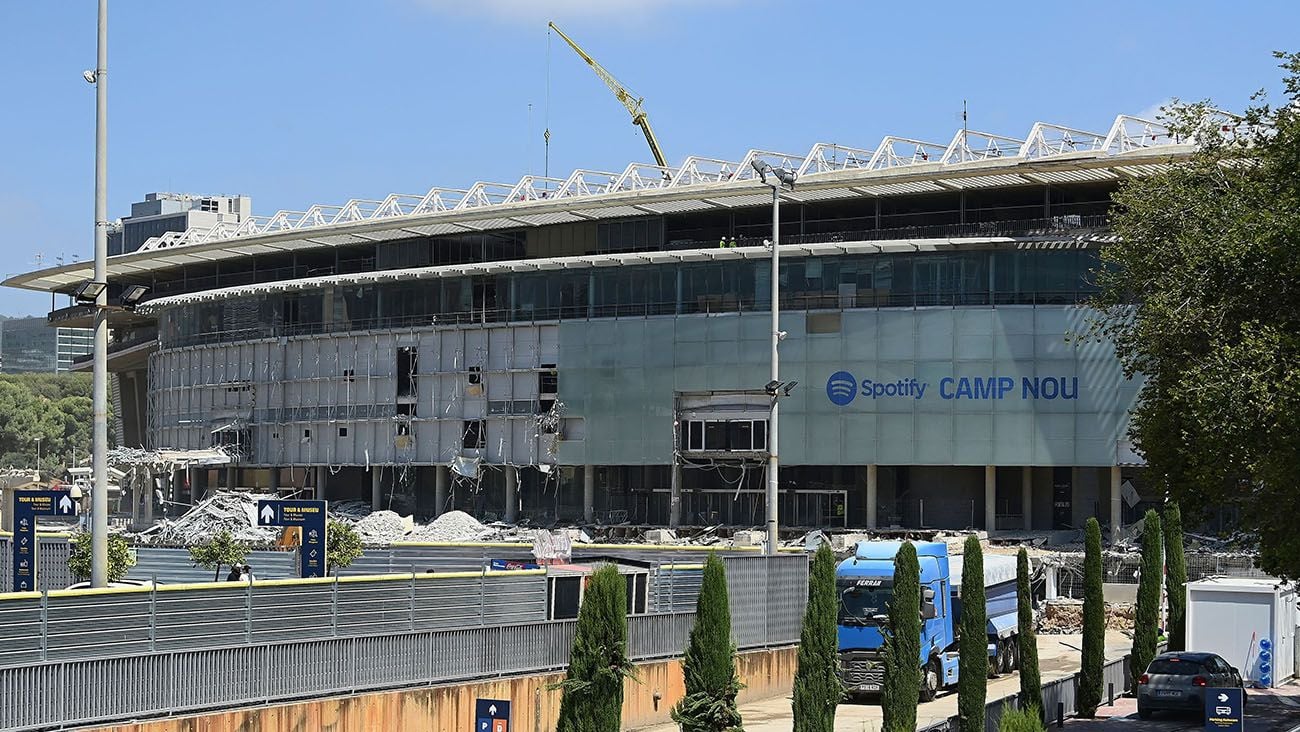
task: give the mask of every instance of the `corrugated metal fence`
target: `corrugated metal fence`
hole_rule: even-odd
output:
[[[295,633],[325,631],[327,616],[313,613],[311,602],[293,591],[349,593],[351,582],[298,582],[223,588],[134,593],[86,592],[56,622],[68,631],[49,635],[50,600],[65,600],[61,595],[0,601],[0,613],[21,605],[27,611],[0,618],[0,629],[9,639],[35,637],[40,647],[11,649],[11,654],[41,654],[45,661],[15,665],[11,655],[0,670],[0,730],[27,730],[166,715],[314,697],[562,669],[567,665],[575,621],[503,623],[525,581],[543,582],[542,574],[513,574],[494,577],[416,578],[403,601],[401,579],[356,582],[364,592],[331,601],[327,639],[295,640]],[[728,558],[734,630],[739,648],[785,645],[798,641],[800,618],[790,616],[795,603],[768,603],[766,594],[806,597],[807,559],[798,555],[769,558]],[[634,661],[675,656],[683,651],[695,615],[681,612],[629,617],[629,651]],[[456,614],[456,597],[473,596],[474,589],[495,597],[479,607],[479,616]],[[197,606],[178,606],[161,615],[147,607],[172,593],[179,597],[192,594]],[[118,616],[136,618],[136,625],[104,631],[104,624],[116,627]],[[185,619],[174,624],[138,623],[144,617]],[[76,658],[76,647],[86,651],[99,647],[99,658]],[[426,589],[451,580],[471,582],[452,593],[453,583]],[[803,582],[770,593],[783,581]],[[308,621],[286,623],[307,613]]]
[[[72,584],[74,580],[68,567],[70,547],[67,538],[44,536],[38,538],[39,546],[37,554],[37,590],[62,589]],[[8,592],[13,586],[12,573],[12,536],[0,536],[0,592]]]

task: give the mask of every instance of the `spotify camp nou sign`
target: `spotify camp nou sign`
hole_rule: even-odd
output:
[[[1077,400],[1079,393],[1078,376],[1009,377],[1005,376],[967,376],[957,375],[944,377],[935,382],[923,381],[913,378],[890,381],[880,381],[869,378],[859,379],[848,371],[837,371],[829,376],[826,383],[826,396],[836,406],[845,407],[857,400],[937,399],[942,400]]]

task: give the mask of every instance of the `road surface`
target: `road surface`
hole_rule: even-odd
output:
[[[1067,721],[1063,732],[1198,732],[1205,729],[1202,716],[1195,713],[1177,714],[1166,712],[1155,713],[1149,721],[1138,720],[1136,713],[1136,700],[1131,698],[1117,700],[1114,708],[1101,707],[1096,718],[1091,720],[1073,719]],[[1300,732],[1300,686],[1293,684],[1283,688],[1271,690],[1248,690],[1244,728],[1246,732]]]
[[[1081,640],[1081,635],[1039,635],[1038,640],[1041,678],[1045,682],[1071,675],[1078,670]],[[790,697],[783,696],[743,704],[740,709],[746,732],[788,732],[792,727]],[[836,732],[879,732],[881,725],[881,709],[878,703],[844,702],[838,707],[835,728]],[[957,714],[957,695],[955,691],[941,693],[934,701],[918,706],[918,728]],[[1014,673],[990,680],[987,695],[989,701],[1019,693],[1019,676]],[[1107,631],[1106,660],[1120,658],[1131,649],[1131,640],[1117,631]],[[678,732],[675,723],[642,728],[642,732]],[[1096,732],[1092,730],[1077,730],[1074,732]],[[1249,732],[1265,732],[1250,728]],[[1284,728],[1278,732],[1290,732]]]

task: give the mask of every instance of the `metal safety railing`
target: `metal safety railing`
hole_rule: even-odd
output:
[[[41,662],[0,666],[0,730],[11,732],[181,714],[282,701],[560,670],[566,666],[576,624],[573,620],[507,623],[483,615],[483,624],[470,627],[424,627],[436,603],[427,604],[418,614],[407,610],[406,629],[385,602],[395,602],[402,584],[394,583],[364,598],[358,596],[346,616],[383,615],[390,629],[295,640],[292,632],[324,628],[319,614],[297,623],[306,606],[269,603],[284,632],[277,633],[275,623],[245,628],[243,637],[230,636],[231,646],[205,648],[197,633],[189,643],[180,634],[160,646],[152,632],[129,651],[121,644],[97,658],[46,656]],[[740,650],[785,646],[798,642],[807,578],[806,556],[727,558],[734,639]],[[695,613],[673,612],[628,617],[628,654],[637,661],[678,656],[684,651]],[[96,628],[111,621],[108,604],[81,624]],[[30,636],[45,638],[34,624],[44,622],[48,607],[23,627]],[[185,611],[189,622],[200,622],[205,610],[195,608]],[[291,588],[295,583],[272,583],[266,589]],[[0,629],[23,617],[0,618]],[[85,597],[111,598],[117,593],[97,592]],[[336,589],[347,583],[326,582],[319,585]],[[143,594],[154,601],[167,592]],[[243,591],[257,593],[263,586],[255,585]],[[777,583],[796,582],[777,591]]]
[[[168,650],[257,645],[276,641],[333,638],[410,631],[435,630],[546,620],[547,582],[542,570],[528,571],[260,581],[251,584],[230,582],[117,589],[16,593],[0,596],[0,667],[142,654]]]
[[[1046,682],[1042,686],[1043,713],[1045,722],[1059,721],[1078,714],[1077,702],[1079,682],[1079,673]],[[1103,665],[1102,703],[1107,704],[1131,689],[1130,655],[1119,658]],[[1007,709],[1020,709],[1019,693],[992,700],[985,707],[985,732],[997,732],[1003,714]],[[920,728],[917,732],[951,732],[960,728],[960,718],[955,715]]]

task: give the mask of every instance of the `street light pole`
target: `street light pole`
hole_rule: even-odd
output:
[[[107,440],[107,287],[103,287],[95,299],[93,358],[93,386],[92,390],[93,430],[92,544],[91,587],[107,587],[107,515],[108,509]],[[94,275],[94,282],[107,283],[107,175],[106,171],[107,135],[107,0],[98,0],[97,60],[93,81],[96,87]]]
[[[778,543],[778,497],[779,475],[778,440],[778,417],[779,391],[772,390],[768,429],[769,457],[766,498],[766,522],[767,536],[765,552],[769,555],[776,555]],[[780,187],[779,181],[772,184],[773,206],[771,273],[771,337],[770,376],[771,382],[779,384],[779,361],[778,346],[781,336],[779,325],[779,221]]]

